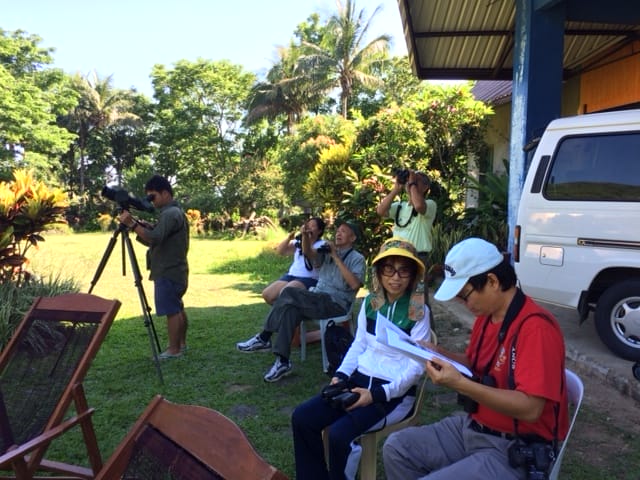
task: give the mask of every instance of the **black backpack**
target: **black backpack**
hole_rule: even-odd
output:
[[[348,330],[337,324],[332,320],[327,323],[324,335],[324,341],[328,364],[327,374],[332,376],[340,365],[353,341],[354,337]]]

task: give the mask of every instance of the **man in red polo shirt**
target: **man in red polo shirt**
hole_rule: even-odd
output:
[[[475,374],[473,379],[462,374],[451,364],[438,359],[426,363],[425,370],[434,384],[448,387],[458,392],[458,400],[468,414],[448,417],[432,425],[408,428],[390,435],[383,448],[385,470],[388,480],[433,479],[525,479],[532,463],[531,448],[541,449],[546,454],[553,452],[557,443],[565,438],[568,428],[568,406],[564,375],[565,346],[562,333],[554,317],[519,290],[514,269],[494,245],[479,238],[469,238],[455,245],[448,253],[445,262],[445,279],[434,297],[440,301],[459,300],[476,316],[469,345],[464,353],[455,353],[436,346],[438,352],[468,367]],[[540,461],[536,468],[549,471]]]

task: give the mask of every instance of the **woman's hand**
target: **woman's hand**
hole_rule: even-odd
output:
[[[351,391],[360,395],[357,401],[345,410],[349,411],[356,408],[360,407],[364,407],[373,403],[371,392],[367,388],[355,387],[351,389]]]

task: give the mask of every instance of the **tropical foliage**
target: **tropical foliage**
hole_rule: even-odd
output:
[[[508,232],[506,221],[508,210],[508,177],[505,173],[499,174],[492,172],[487,172],[479,179],[468,176],[469,188],[478,192],[478,206],[465,209],[462,219],[465,229],[469,236],[476,236],[489,239],[505,251],[507,250]],[[505,161],[505,170],[508,171],[508,162]]]
[[[303,42],[304,53],[300,60],[303,72],[316,72],[319,78],[324,80],[327,89],[339,88],[340,112],[343,118],[347,118],[349,101],[353,94],[354,87],[360,85],[366,87],[382,85],[382,79],[373,74],[375,66],[386,60],[390,39],[389,35],[381,35],[368,41],[367,35],[371,27],[372,20],[380,9],[376,8],[371,16],[367,19],[364,10],[358,10],[354,0],[344,2],[337,0],[338,11],[329,18],[320,42]]]
[[[228,61],[178,60],[172,65],[155,65],[151,72],[153,99],[131,90],[114,89],[111,77],[68,75],[51,67],[51,51],[40,47],[40,38],[19,32],[0,32],[0,79],[7,88],[0,91],[0,179],[9,180],[16,168],[36,165],[49,184],[65,190],[69,200],[66,216],[73,229],[99,229],[111,224],[104,219],[115,216],[114,206],[100,196],[103,186],[115,183],[140,197],[146,179],[155,172],[170,177],[178,200],[188,209],[199,212],[203,232],[261,216],[282,220],[288,216],[321,214],[330,221],[340,215],[361,219],[376,245],[389,229],[389,225],[374,215],[377,200],[391,184],[392,169],[401,166],[424,170],[434,182],[430,195],[439,205],[438,219],[450,228],[487,227],[477,232],[501,237],[498,211],[489,227],[479,211],[463,213],[471,158],[483,157],[483,133],[490,110],[472,97],[469,84],[443,88],[416,80],[405,57],[389,58],[387,35],[370,36],[379,8],[372,9],[370,15],[353,0],[339,0],[335,11],[324,17],[315,12],[297,26],[288,45],[277,48],[277,58],[263,79]]]
[[[23,170],[16,170],[14,182],[0,182],[0,284],[10,282],[20,283],[24,278],[28,250],[44,240],[42,236],[43,231],[57,224],[64,223],[63,215],[66,205],[66,195],[58,189],[51,189],[42,182],[34,180],[31,172]]]
[[[60,157],[74,137],[73,133],[55,124],[56,115],[69,109],[74,103],[69,80],[60,70],[44,67],[52,64],[51,49],[40,48],[41,38],[35,35],[27,35],[24,31],[6,32],[0,28],[0,111],[0,143],[4,146],[0,150],[0,179],[10,180],[13,168],[34,167],[44,174],[57,170]]]

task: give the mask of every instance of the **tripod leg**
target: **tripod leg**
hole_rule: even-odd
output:
[[[158,355],[160,350],[160,345],[151,314],[151,309],[147,300],[142,283],[142,277],[132,243],[127,231],[123,231],[123,240],[128,253],[134,278],[134,282],[138,292],[139,298],[143,313],[144,323],[147,328],[151,350],[153,354],[155,366],[161,383],[164,383]]]
[[[161,383],[164,383],[158,356],[160,349],[159,341],[151,315],[151,309],[148,303],[142,284],[142,277],[131,241],[128,233],[128,229],[121,223],[112,236],[91,282],[89,293],[91,293],[102,273],[117,241],[117,238],[121,233],[123,242],[122,247],[122,260],[123,276],[126,272],[125,267],[124,251],[126,247],[134,276],[134,282],[137,288],[142,310],[145,326],[149,335],[150,344],[157,372]]]
[[[100,262],[92,279],[88,293],[92,293],[93,289],[97,283],[104,269],[116,243],[118,235],[122,232],[121,228],[117,228],[114,232],[104,252]]]

